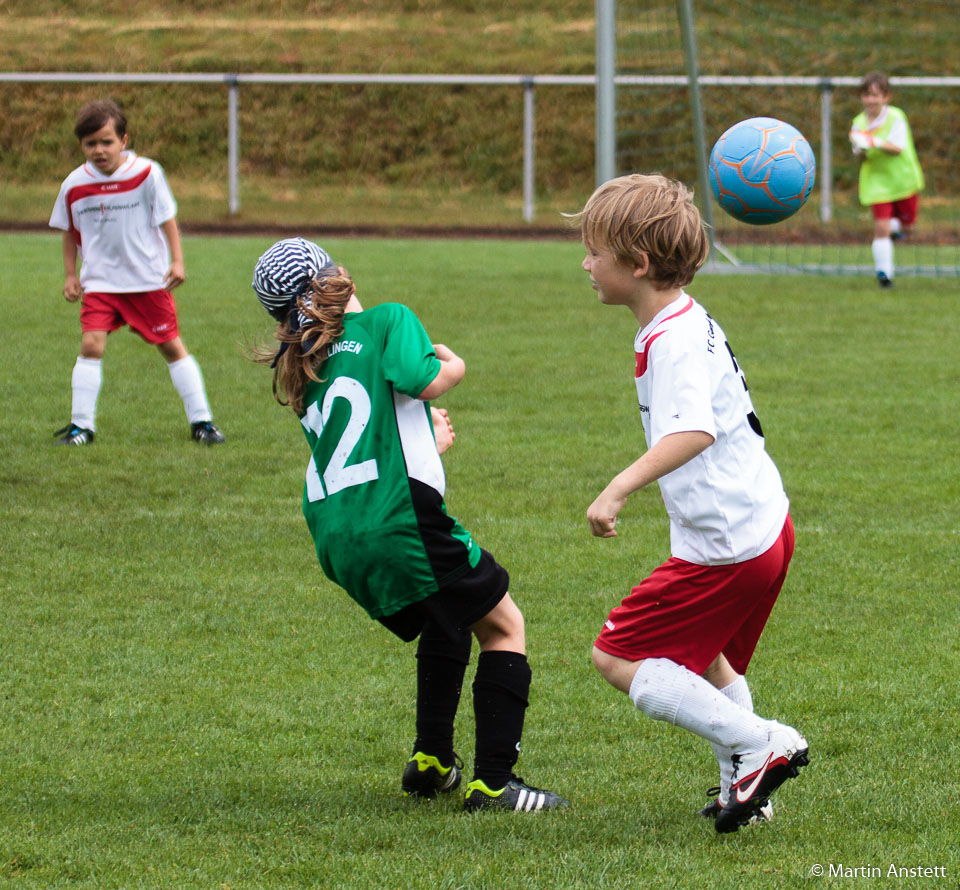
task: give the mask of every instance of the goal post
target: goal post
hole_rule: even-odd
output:
[[[616,107],[615,84],[616,62],[616,0],[595,0],[596,63],[595,68],[596,83],[595,88],[596,119],[595,182],[597,186],[617,176],[616,143]]]

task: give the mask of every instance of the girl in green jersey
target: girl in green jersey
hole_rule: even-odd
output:
[[[473,635],[481,646],[473,688],[476,725],[474,779],[467,784],[464,806],[469,810],[496,808],[530,811],[566,805],[560,795],[527,785],[514,774],[531,676],[526,656],[523,616],[508,593],[508,574],[447,511],[444,502],[445,479],[439,452],[453,440],[447,417],[432,411],[429,403],[460,382],[466,370],[462,359],[442,344],[432,344],[417,317],[401,303],[384,303],[363,311],[350,275],[315,244],[298,238],[279,241],[259,259],[252,284],[261,303],[277,322],[277,347],[255,358],[274,367],[274,395],[298,415],[310,450],[302,506],[323,571],[373,617],[406,642],[417,639],[417,737],[402,776],[402,790],[406,796],[430,797],[459,787],[462,767],[453,751],[454,722]]]

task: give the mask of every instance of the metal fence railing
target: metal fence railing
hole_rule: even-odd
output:
[[[378,85],[515,86],[524,90],[522,133],[523,145],[523,217],[528,222],[533,220],[535,208],[535,151],[534,138],[535,116],[534,91],[536,87],[557,86],[590,86],[595,84],[594,75],[543,75],[329,74],[247,74],[213,73],[180,74],[164,73],[91,73],[45,72],[30,73],[0,72],[0,82],[27,83],[159,83],[182,84],[189,83],[226,86],[227,92],[228,140],[227,165],[229,210],[232,215],[240,209],[239,184],[240,137],[239,128],[240,86],[248,84],[325,85]]]
[[[514,86],[524,90],[522,131],[523,149],[523,217],[528,222],[533,220],[535,208],[535,111],[534,92],[537,87],[595,86],[599,95],[607,96],[612,87],[593,75],[453,75],[427,74],[326,74],[138,73],[0,72],[0,83],[191,83],[225,87],[227,91],[228,136],[227,167],[229,212],[234,215],[240,208],[239,183],[240,140],[239,125],[240,87],[246,84],[329,85],[383,85]],[[697,78],[700,87],[787,86],[808,88],[821,91],[820,149],[818,159],[822,219],[830,220],[832,204],[831,101],[834,88],[856,86],[860,79],[853,77],[775,77],[701,76]],[[684,86],[689,82],[686,76],[615,75],[612,86]],[[891,79],[891,83],[900,86],[960,87],[960,77],[904,77]],[[605,130],[616,123],[600,115],[598,102],[597,149],[613,145],[615,141]]]

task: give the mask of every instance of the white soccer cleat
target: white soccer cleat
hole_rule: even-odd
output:
[[[797,776],[801,767],[809,764],[808,743],[800,733],[791,727],[772,722],[768,735],[768,744],[762,750],[737,752],[733,756],[734,771],[729,797],[716,815],[715,828],[720,833],[733,832],[762,814],[764,807],[768,805],[770,795],[789,779]]]

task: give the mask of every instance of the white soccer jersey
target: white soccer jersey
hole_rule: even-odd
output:
[[[163,287],[163,280],[170,266],[169,248],[160,226],[177,215],[177,206],[161,168],[157,163],[128,151],[117,170],[108,177],[87,162],[76,169],[64,180],[49,222],[49,226],[73,233],[82,261],[79,279],[84,292],[129,293],[157,290]]]
[[[767,453],[742,373],[720,327],[695,300],[684,293],[637,333],[635,343],[637,392],[648,449],[668,434],[703,430],[715,438],[714,443],[688,463],[659,479],[661,493],[671,521],[671,555],[697,564],[718,565],[744,561],[762,554],[775,542],[787,517],[788,503],[778,470]]]

